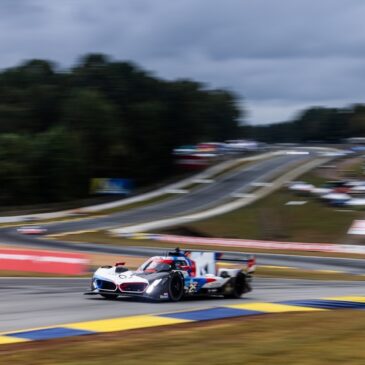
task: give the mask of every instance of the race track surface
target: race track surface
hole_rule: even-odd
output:
[[[48,224],[47,227],[49,234],[54,234],[66,232],[71,232],[83,230],[95,230],[116,227],[153,221],[204,210],[229,200],[231,195],[236,192],[244,193],[249,192],[252,188],[252,183],[259,182],[268,182],[274,177],[286,171],[295,163],[304,162],[314,156],[306,155],[281,155],[269,159],[254,163],[249,166],[225,175],[213,183],[209,184],[202,184],[203,186],[188,194],[183,194],[159,203],[153,204],[138,208],[101,217]],[[5,228],[0,230],[0,242],[5,242],[9,244],[30,243],[36,244],[37,239],[33,237],[26,237],[18,234],[15,228]]]
[[[254,278],[254,290],[238,300],[230,300],[218,298],[185,300],[178,303],[148,303],[134,299],[122,298],[115,301],[109,301],[97,296],[84,296],[83,293],[88,290],[90,279],[12,278],[0,278],[1,299],[0,304],[0,332],[62,324],[70,322],[109,318],[143,314],[152,314],[217,306],[262,301],[271,302],[295,299],[308,299],[344,295],[365,295],[365,287],[363,282],[314,281],[291,279],[272,279]],[[223,202],[229,198],[231,194],[238,191],[244,193],[250,191],[252,182],[266,182],[285,171],[296,162],[304,162],[311,157],[307,155],[284,155],[252,164],[248,167],[228,174],[214,183],[205,185],[189,194],[175,197],[163,202],[103,217],[67,222],[61,222],[48,225],[49,233],[57,233],[101,229],[139,223],[161,219],[203,210]],[[151,256],[165,252],[165,250],[141,247],[121,247],[92,244],[73,244],[52,240],[45,240],[19,235],[14,228],[5,228],[0,230],[0,242],[8,244],[26,245],[56,249],[75,249],[88,252],[102,252],[127,255]],[[363,273],[363,264],[361,260],[266,254],[257,254],[258,265],[293,266],[304,269],[338,270],[358,274]],[[242,258],[243,254],[230,252],[225,254],[225,258],[237,259]]]
[[[141,314],[151,314],[189,310],[232,304],[255,302],[281,301],[295,299],[308,299],[328,297],[342,295],[365,295],[365,287],[363,282],[353,282],[315,281],[291,279],[273,279],[255,278],[252,292],[245,295],[240,300],[230,300],[218,298],[210,299],[191,299],[176,303],[151,303],[129,298],[121,298],[115,301],[109,301],[97,296],[84,296],[83,292],[88,290],[90,279],[30,278],[1,278],[0,283],[2,298],[0,305],[0,332],[62,324],[72,322],[119,317]]]

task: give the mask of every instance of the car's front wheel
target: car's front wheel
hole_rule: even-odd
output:
[[[176,302],[182,299],[182,298],[184,294],[184,281],[182,275],[177,272],[173,272],[171,276],[168,285],[168,299],[171,301]]]

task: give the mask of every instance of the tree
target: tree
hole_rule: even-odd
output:
[[[79,139],[85,154],[92,176],[110,176],[109,170],[113,169],[109,158],[112,150],[115,149],[115,144],[123,144],[122,135],[122,126],[116,118],[116,114],[114,106],[106,100],[106,98],[98,91],[83,89],[73,91],[64,106],[64,114],[61,120],[61,124],[74,133]]]
[[[30,200],[29,196],[33,185],[30,163],[31,142],[29,138],[14,134],[0,134],[0,184],[1,188],[0,193],[0,200],[5,204],[15,204],[21,202],[25,203]]]
[[[31,166],[35,182],[33,189],[34,194],[40,202],[58,201],[62,201],[87,195],[90,174],[88,165],[81,142],[78,135],[67,130],[63,127],[56,127],[44,133],[38,135],[34,141],[31,156]]]
[[[0,144],[0,168],[0,181],[5,187],[0,202],[47,202],[85,196],[88,192],[89,179],[93,177],[125,177],[133,179],[139,184],[146,184],[173,173],[174,166],[171,151],[178,145],[223,139],[236,137],[239,114],[235,95],[225,90],[211,90],[199,82],[188,80],[168,81],[159,79],[131,62],[113,61],[103,54],[90,54],[83,57],[75,67],[61,72],[53,63],[43,60],[30,60],[0,73]]]

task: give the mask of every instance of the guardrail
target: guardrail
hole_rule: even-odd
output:
[[[161,234],[141,233],[125,233],[121,236],[128,238],[137,239],[148,239],[157,241],[168,242],[176,244],[185,244],[201,246],[226,247],[235,248],[233,247],[245,248],[279,250],[287,250],[302,251],[342,253],[365,254],[365,246],[355,245],[332,244],[328,243],[311,243],[291,242],[269,241],[258,240],[238,239],[208,238],[185,236]]]

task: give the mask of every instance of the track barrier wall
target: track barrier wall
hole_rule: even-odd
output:
[[[13,271],[60,274],[73,275],[79,275],[87,272],[89,263],[89,259],[84,255],[76,253],[60,252],[53,251],[31,250],[5,249],[0,249],[0,270],[7,271]]]
[[[122,233],[118,236],[135,239],[147,239],[166,242],[170,242],[176,244],[185,244],[203,246],[228,247],[229,248],[237,247],[242,248],[267,249],[274,250],[287,250],[302,251],[344,253],[365,254],[365,246],[355,245],[348,245],[324,243],[312,243],[290,242],[266,241],[242,239],[207,238],[162,234],[136,233]]]

